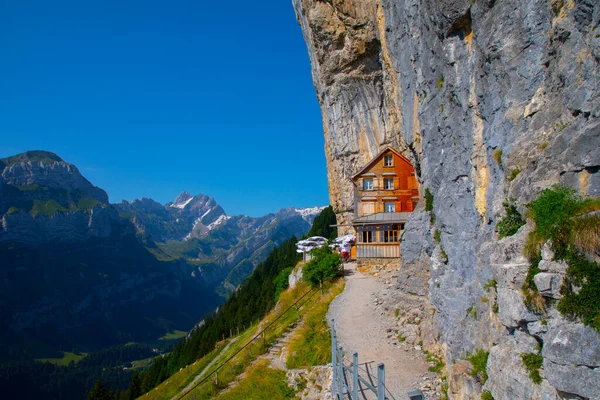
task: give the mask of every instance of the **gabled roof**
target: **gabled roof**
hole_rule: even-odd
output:
[[[355,174],[352,177],[353,180],[360,176],[363,172],[367,170],[376,162],[382,157],[384,153],[390,151],[397,155],[398,156],[406,162],[412,165],[408,159],[404,156],[397,150],[389,146],[385,148],[372,159],[360,170]]]

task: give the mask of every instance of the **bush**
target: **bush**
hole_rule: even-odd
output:
[[[313,258],[309,261],[303,270],[303,279],[310,284],[313,288],[317,286],[321,287],[321,292],[323,283],[336,275],[342,262],[340,255],[333,252],[332,249],[327,246],[322,246],[324,247],[312,251]]]
[[[484,390],[481,395],[481,400],[494,400],[494,399],[490,391],[486,390]]]
[[[542,382],[542,378],[540,374],[539,370],[542,366],[543,362],[543,358],[541,355],[534,353],[522,353],[521,356],[524,366],[528,369],[530,378],[535,384],[539,384]]]
[[[504,237],[510,236],[514,235],[525,222],[514,203],[515,199],[509,199],[502,204],[505,210],[506,216],[499,221],[496,226],[496,231],[499,235],[500,239]]]
[[[433,196],[428,188],[426,188],[425,191],[425,207],[426,211],[430,212],[433,211],[433,200],[434,200]]]
[[[541,192],[537,199],[528,204],[529,213],[535,224],[535,229],[530,233],[526,247],[526,252],[531,262],[523,289],[528,303],[535,299],[539,302],[540,297],[532,280],[539,271],[540,251],[542,243],[549,241],[555,254],[555,260],[562,260],[568,264],[567,275],[561,288],[562,298],[556,308],[564,315],[574,318],[579,318],[583,323],[600,331],[600,265],[588,259],[584,254],[596,252],[600,245],[600,216],[589,213],[600,210],[600,198],[596,197],[585,198],[572,189],[558,185]]]
[[[493,157],[497,164],[501,167],[503,166],[502,161],[502,157],[503,153],[502,149],[496,149],[492,154]]]
[[[522,172],[522,168],[518,166],[510,170],[508,178],[507,178],[509,182],[511,182]]]
[[[472,364],[473,368],[470,375],[477,379],[482,385],[487,381],[488,377],[486,370],[489,353],[488,351],[481,349],[477,349],[474,354],[467,357],[467,360]]]

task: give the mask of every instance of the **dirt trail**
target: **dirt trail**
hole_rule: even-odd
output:
[[[373,382],[377,381],[377,363],[384,362],[385,368],[386,396],[390,399],[408,399],[407,392],[420,387],[426,382],[436,380],[436,375],[427,371],[429,366],[422,352],[407,344],[398,342],[395,335],[396,322],[384,310],[383,306],[386,296],[390,289],[386,287],[384,281],[391,276],[391,272],[378,277],[357,271],[355,262],[345,264],[346,285],[342,294],[331,303],[327,317],[329,324],[333,318],[339,344],[344,348],[345,365],[351,365],[352,353],[359,352],[359,374],[366,378],[365,370],[369,371]],[[367,399],[377,398],[366,390],[363,397]],[[437,395],[431,395],[426,398],[435,399]]]

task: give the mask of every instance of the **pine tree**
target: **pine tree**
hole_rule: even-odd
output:
[[[104,385],[101,378],[100,378],[91,390],[86,398],[86,400],[112,400],[112,396],[108,390]]]

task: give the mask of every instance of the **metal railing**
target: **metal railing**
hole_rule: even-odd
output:
[[[359,393],[367,389],[377,395],[377,400],[386,400],[385,391],[385,368],[384,363],[377,363],[377,384],[374,386],[367,380],[360,376],[359,372],[358,353],[353,353],[353,361],[350,367],[345,366],[343,362],[343,348],[338,346],[336,333],[334,326],[334,320],[331,320],[331,327],[332,349],[332,363],[333,371],[332,394],[334,399],[341,400],[345,398],[345,393],[351,400],[358,400]],[[350,385],[346,377],[346,372],[352,377]],[[359,385],[364,385],[364,389]]]

